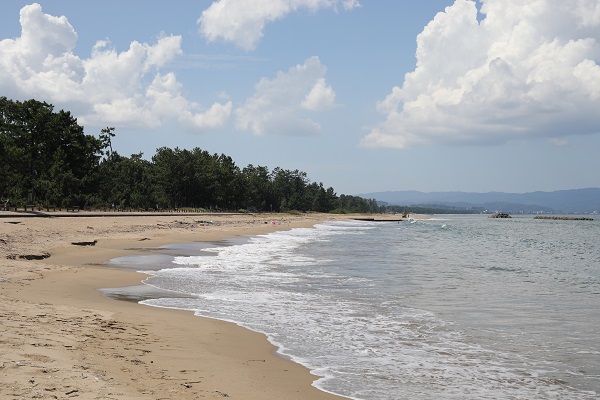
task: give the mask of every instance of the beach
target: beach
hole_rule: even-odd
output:
[[[309,227],[322,221],[349,217],[316,214],[300,215],[277,214],[271,215],[188,215],[182,214],[158,215],[96,214],[83,211],[79,213],[48,213],[49,219],[22,213],[3,213],[0,221],[0,394],[3,399],[39,398],[116,399],[218,399],[227,397],[245,399],[341,399],[311,386],[316,377],[305,368],[276,354],[276,350],[263,335],[227,322],[194,316],[191,312],[152,307],[106,298],[98,289],[137,285],[145,278],[144,274],[111,268],[103,263],[114,257],[142,253],[147,249],[170,243],[187,243],[243,237],[299,227]]]

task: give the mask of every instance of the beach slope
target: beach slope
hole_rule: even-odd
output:
[[[317,215],[302,216],[282,215],[196,215],[124,216],[114,217],[90,214],[78,218],[57,213],[48,218],[4,214],[0,221],[0,399],[36,398],[121,399],[221,399],[225,397],[245,399],[339,399],[339,397],[320,391],[311,385],[316,378],[307,369],[277,355],[265,336],[229,323],[195,316],[190,312],[156,308],[106,298],[97,289],[140,284],[143,274],[109,268],[103,263],[110,258],[143,252],[163,244],[218,240],[265,233],[277,230],[311,226],[333,216]]]

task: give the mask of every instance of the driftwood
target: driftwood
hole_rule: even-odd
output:
[[[20,259],[31,260],[41,260],[50,257],[50,253],[44,252],[46,253],[37,254],[33,254],[19,255],[11,254],[7,256],[7,259],[11,259],[14,260],[18,258]]]
[[[70,243],[73,245],[80,246],[95,246],[95,245],[97,242],[97,240],[95,240],[90,242],[88,241],[74,242]]]

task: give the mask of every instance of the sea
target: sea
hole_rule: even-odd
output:
[[[190,310],[201,316],[228,321],[265,334],[282,355],[309,368],[319,379],[313,384],[320,389],[353,399],[371,400],[428,399],[600,399],[600,221],[540,220],[527,215],[495,220],[481,215],[453,215],[397,222],[341,221],[321,223],[312,228],[295,229],[229,241],[168,247],[144,272],[151,274],[144,284],[171,293],[166,297],[145,299],[142,303],[153,306]],[[139,266],[149,260],[139,259],[132,264]],[[123,258],[113,263],[127,263]]]

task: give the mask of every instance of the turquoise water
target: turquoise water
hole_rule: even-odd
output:
[[[478,216],[452,216],[394,223],[346,221],[321,224],[312,229],[298,229],[255,237],[242,244],[201,249],[213,257],[188,255],[171,257],[171,263],[161,270],[152,272],[147,284],[187,296],[147,300],[144,304],[193,310],[199,315],[227,320],[266,334],[280,351],[323,377],[315,384],[322,389],[357,399],[555,399],[591,399],[600,396],[600,223],[596,221],[549,221],[523,217],[499,220]]]

